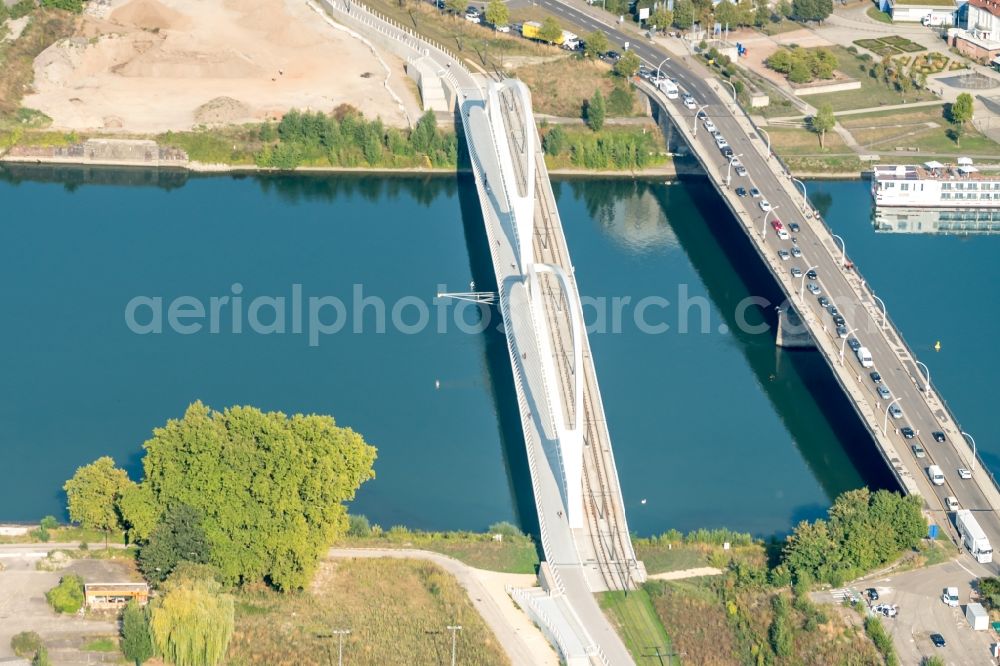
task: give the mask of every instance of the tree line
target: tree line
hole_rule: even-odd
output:
[[[330,114],[292,109],[277,123],[263,123],[258,137],[264,146],[254,155],[257,166],[268,168],[291,169],[304,164],[325,164],[348,167],[364,166],[377,167],[455,167],[457,163],[458,145],[456,134],[439,131],[433,110],[425,112],[410,131],[385,126],[380,118],[368,119],[355,108],[343,104]]]

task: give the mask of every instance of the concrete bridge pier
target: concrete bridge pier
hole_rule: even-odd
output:
[[[786,348],[794,348],[815,349],[815,344],[809,331],[794,308],[787,306],[777,309],[779,318],[776,340],[776,346]]]

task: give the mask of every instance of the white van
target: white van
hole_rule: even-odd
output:
[[[776,230],[779,239],[784,240],[788,240],[790,236],[786,230],[783,227]]]
[[[927,474],[932,483],[937,486],[943,486],[945,481],[943,473],[941,469],[938,465],[932,465],[927,468]]]
[[[857,349],[856,354],[859,361],[864,368],[870,368],[875,366],[870,352],[866,347],[862,346]]]

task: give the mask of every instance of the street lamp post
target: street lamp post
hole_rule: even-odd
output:
[[[883,331],[887,326],[887,312],[886,307],[884,303],[881,298],[872,293],[872,297],[875,302],[881,306],[882,312],[882,320],[881,327]]]
[[[832,238],[839,240],[840,242],[842,253],[842,266],[846,266],[847,262],[846,257],[846,244],[843,238],[836,234],[831,234]]]
[[[729,187],[731,183],[731,175],[732,165],[734,161],[743,156],[741,153],[737,155],[733,155],[729,160],[727,171],[726,186]]]
[[[452,645],[451,666],[456,666],[456,648],[457,632],[462,630],[462,625],[450,625],[446,628],[452,632]]]
[[[973,450],[973,456],[971,464],[971,471],[974,472],[976,464],[977,457],[976,448],[976,443],[974,439],[971,435],[966,432],[962,431],[961,434],[972,444]]]
[[[771,141],[768,133],[762,128],[757,128],[759,132],[760,132],[765,136],[767,144],[767,151],[766,160],[769,160],[771,153]]]
[[[925,375],[924,388],[924,392],[927,393],[929,392],[930,382],[930,372],[928,366],[919,360],[913,359],[918,366],[923,368]]]
[[[733,92],[733,103],[736,104],[737,102],[737,95],[735,87],[731,82],[725,79],[720,79],[722,83],[725,83],[731,87]]]
[[[699,118],[699,114],[709,105],[704,103],[696,112],[693,123],[692,131],[695,139],[697,137],[697,133],[699,124],[698,122]]]
[[[660,72],[662,65],[669,61],[671,59],[670,57],[666,57],[661,61],[657,67],[657,78],[656,76],[657,82],[660,78]]]
[[[883,428],[883,433],[887,435],[887,426],[888,422],[889,410],[891,409],[892,405],[898,403],[902,398],[896,398],[890,402],[887,406],[885,413],[884,423]]]
[[[762,230],[761,235],[763,239],[766,233],[766,224],[768,216],[771,212],[773,212],[779,208],[779,206],[773,206],[767,211],[765,213],[763,220]]]
[[[800,180],[796,178],[792,177],[791,180],[801,186],[802,190],[802,205],[803,213],[807,213],[806,212],[808,208],[808,203],[806,191],[806,185]]]
[[[845,353],[845,348],[847,341],[853,333],[857,331],[857,327],[856,327],[849,330],[847,334],[843,339],[841,344],[840,355],[840,364],[843,365]]]
[[[809,271],[818,268],[818,265],[814,265],[807,268],[803,273],[800,279],[800,300],[804,299],[804,285],[807,275]]]

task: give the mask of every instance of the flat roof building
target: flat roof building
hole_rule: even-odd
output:
[[[98,583],[84,585],[86,606],[91,609],[100,610],[118,609],[122,608],[134,598],[140,605],[145,605],[149,598],[149,586],[145,583]]]

